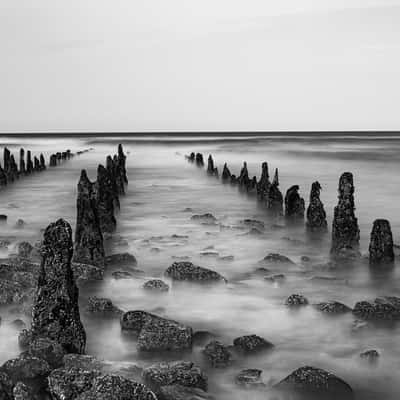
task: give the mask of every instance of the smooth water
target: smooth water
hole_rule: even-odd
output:
[[[361,231],[361,252],[366,253],[373,219],[386,218],[390,220],[396,244],[400,230],[398,207],[400,156],[400,137],[277,136],[273,137],[153,137],[30,138],[2,137],[0,143],[16,153],[21,146],[35,153],[44,152],[47,160],[50,153],[70,148],[74,152],[92,146],[94,150],[34,176],[24,178],[1,191],[2,199],[0,213],[8,215],[8,224],[1,226],[1,237],[12,237],[13,243],[23,240],[36,241],[49,223],[61,217],[75,225],[76,184],[83,167],[94,181],[97,165],[122,142],[126,153],[129,183],[126,196],[122,198],[117,231],[107,249],[108,253],[129,251],[138,258],[138,268],[145,272],[130,279],[114,280],[109,269],[103,281],[81,286],[80,295],[82,318],[88,335],[87,352],[107,360],[134,362],[142,367],[159,360],[184,358],[198,362],[209,374],[210,391],[222,400],[243,398],[243,392],[232,383],[235,373],[245,368],[261,368],[265,383],[275,383],[300,366],[309,365],[325,368],[346,380],[354,389],[359,400],[397,399],[400,392],[399,368],[400,364],[399,328],[397,324],[370,326],[355,330],[353,315],[331,317],[308,307],[295,311],[287,309],[283,303],[291,293],[302,293],[313,303],[329,300],[338,300],[352,307],[356,301],[372,299],[379,295],[400,295],[398,270],[373,274],[363,261],[353,267],[325,270],[318,266],[329,261],[330,232],[317,239],[308,238],[303,227],[285,225],[284,219],[272,219],[255,199],[220,181],[185,160],[184,155],[192,151],[212,154],[221,172],[226,161],[232,173],[238,174],[243,161],[247,161],[250,175],[259,175],[262,161],[268,161],[271,176],[275,167],[279,167],[281,192],[296,183],[307,204],[311,183],[317,179],[323,188],[321,197],[331,223],[333,208],[337,201],[338,178],[342,172],[351,171],[355,178],[356,211]],[[121,333],[118,320],[95,317],[84,312],[87,297],[94,294],[107,297],[124,310],[142,309],[183,322],[197,330],[207,330],[217,335],[220,341],[230,345],[235,337],[247,334],[258,334],[276,345],[269,354],[236,360],[232,367],[222,370],[209,370],[201,356],[201,347],[196,346],[190,354],[153,355],[149,357],[137,353],[135,340]],[[185,284],[173,285],[169,293],[157,294],[145,292],[140,286],[150,277],[160,277],[176,257],[188,257],[197,264],[217,270],[230,281],[226,286],[207,287]],[[0,363],[18,354],[17,331],[9,323],[18,316],[29,323],[27,315],[17,315],[5,308],[0,313]],[[271,252],[281,253],[296,262],[296,267],[276,266],[271,269],[287,276],[280,284],[266,282],[262,276],[250,275],[258,266],[258,261]],[[248,229],[240,229],[238,222],[246,217],[265,221],[266,232],[261,236],[246,235]],[[192,215],[207,212],[214,214],[222,226],[203,225],[189,220]],[[382,353],[379,362],[374,366],[359,358],[360,352],[373,348]],[[232,255],[235,259],[228,261],[199,254],[211,246],[221,256]],[[266,399],[265,393],[245,392],[248,399]],[[27,223],[23,230],[13,227],[19,217]],[[310,256],[310,263],[301,262],[301,256]],[[338,279],[315,279],[315,277],[334,277]]]

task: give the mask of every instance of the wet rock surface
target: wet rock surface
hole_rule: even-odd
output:
[[[95,296],[92,296],[88,298],[88,300],[87,311],[91,313],[107,315],[114,315],[118,316],[123,314],[123,311],[116,307],[111,300],[107,298],[103,298]]]
[[[99,165],[97,171],[97,178],[95,191],[96,193],[96,203],[98,216],[100,227],[101,233],[111,233],[115,231],[116,227],[116,220],[114,214],[115,188],[115,184],[112,176],[109,172],[103,165]]]
[[[396,320],[400,319],[400,298],[392,296],[385,296],[383,297],[379,297],[372,301],[361,301],[356,303],[353,309],[353,314],[359,318],[365,320]]]
[[[347,313],[352,311],[352,309],[342,303],[334,301],[330,301],[328,302],[322,302],[315,305],[316,309],[317,309],[322,312],[330,314],[342,314]]]
[[[304,218],[305,207],[305,203],[303,198],[301,198],[298,192],[299,190],[299,185],[294,185],[287,190],[285,197],[285,216],[293,218],[300,219]]]
[[[298,294],[291,294],[285,301],[285,305],[289,307],[295,307],[307,305],[309,304],[308,299],[302,295]]]
[[[137,265],[137,261],[135,256],[129,253],[125,252],[123,253],[117,253],[109,255],[105,257],[105,262],[107,266],[132,266],[132,267]]]
[[[374,221],[372,231],[370,236],[369,253],[369,261],[370,265],[374,266],[381,265],[389,265],[393,264],[395,257],[393,247],[393,238],[390,224],[388,220],[382,219],[378,219]]]
[[[228,366],[232,361],[232,355],[227,346],[218,341],[215,340],[208,343],[203,350],[203,354],[212,367],[217,368],[223,368]]]
[[[165,271],[165,275],[173,280],[178,281],[186,281],[202,283],[222,282],[226,282],[225,278],[217,272],[203,267],[197,266],[190,262],[181,261],[183,262],[175,262]]]
[[[309,205],[307,209],[307,219],[306,226],[308,230],[313,231],[322,231],[322,232],[327,230],[327,225],[326,214],[323,203],[320,199],[321,186],[319,182],[315,180],[312,184],[310,195],[310,201]]]
[[[250,389],[256,389],[263,388],[266,386],[262,381],[261,377],[262,373],[262,370],[256,369],[246,369],[241,371],[236,375],[235,379],[235,383],[240,386],[243,387]]]
[[[233,343],[235,350],[245,353],[249,354],[256,353],[268,350],[274,347],[274,345],[268,341],[261,337],[257,335],[248,335],[242,336],[234,339]]]
[[[167,285],[164,281],[157,279],[153,279],[144,283],[143,286],[144,289],[149,290],[163,292],[167,292],[169,289],[169,285]]]
[[[294,264],[294,262],[287,257],[283,255],[276,253],[270,253],[266,256],[265,256],[261,262],[265,264]]]

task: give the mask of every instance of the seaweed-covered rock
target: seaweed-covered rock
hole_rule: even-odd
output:
[[[334,256],[340,256],[345,251],[349,249],[357,251],[359,246],[359,232],[358,221],[355,215],[353,174],[349,172],[345,172],[340,177],[338,190],[339,194],[338,199],[338,204],[335,208],[332,229],[332,239],[331,254]]]
[[[297,185],[293,185],[287,190],[285,198],[285,216],[293,218],[304,218],[305,207],[305,203],[303,198],[301,198],[298,192],[300,187]]]
[[[326,213],[322,201],[320,200],[320,196],[321,186],[319,182],[315,180],[312,184],[310,195],[310,201],[309,205],[307,209],[307,219],[306,226],[308,230],[313,231],[326,231],[327,229]]]
[[[175,321],[160,317],[156,315],[142,311],[128,311],[121,316],[121,326],[122,330],[131,332],[138,335],[137,349],[143,351],[152,351],[179,350],[191,348],[192,344],[193,333],[192,328],[186,326]]]
[[[96,192],[94,186],[89,180],[85,170],[82,170],[78,185],[77,212],[75,235],[74,262],[76,262],[104,267],[104,251],[103,238],[100,226],[96,197]]]
[[[174,385],[161,386],[160,391],[160,395],[163,400],[216,400],[213,396],[201,389],[174,384]]]
[[[42,260],[36,296],[32,314],[32,333],[34,337],[46,336],[62,345],[67,352],[83,353],[85,348],[86,334],[80,319],[78,300],[79,292],[74,280],[71,263],[73,248],[71,227],[65,220],[61,219],[49,225],[44,234],[42,249]]]
[[[151,290],[156,291],[165,292],[169,290],[169,285],[168,285],[163,281],[159,279],[153,279],[148,281],[147,281],[143,284],[143,288],[147,290]]]
[[[107,298],[100,298],[96,296],[92,296],[88,298],[88,302],[87,311],[93,313],[110,314],[119,315],[123,314],[122,310],[121,310],[113,304],[111,300]]]
[[[247,369],[240,371],[235,377],[235,383],[240,386],[251,389],[256,388],[263,388],[266,386],[262,381],[261,377],[262,373],[262,370],[256,369]]]
[[[384,219],[378,219],[374,221],[372,230],[370,238],[369,253],[369,262],[371,266],[378,265],[389,265],[393,263],[395,257],[393,249],[393,238],[391,229],[389,221]]]
[[[352,309],[344,304],[336,301],[331,301],[327,302],[322,302],[315,305],[316,309],[317,309],[322,312],[330,314],[342,314],[353,311],[352,310]]]
[[[217,368],[222,368],[227,366],[231,363],[232,359],[232,355],[227,346],[218,341],[212,341],[207,344],[203,350],[204,355],[212,367]]]
[[[353,314],[357,316],[358,318],[366,320],[400,320],[400,298],[392,296],[377,297],[373,302],[365,301],[361,301],[356,303],[353,309]]]
[[[221,177],[223,181],[227,181],[231,179],[231,173],[228,167],[227,168],[227,163],[225,163],[223,169]]]
[[[235,349],[241,352],[246,353],[254,353],[271,349],[274,345],[268,341],[261,337],[257,335],[248,335],[242,336],[234,339],[233,344]]]
[[[286,299],[285,304],[286,306],[293,307],[301,306],[309,304],[307,298],[302,295],[298,294],[292,294]]]
[[[159,393],[161,388],[168,385],[179,385],[192,388],[198,388],[206,391],[208,382],[207,377],[200,368],[194,365],[194,363],[186,361],[176,361],[174,362],[162,362],[151,366],[144,369],[142,375],[143,381],[147,386],[157,393]]]
[[[106,233],[104,232],[110,233],[114,232],[116,228],[116,220],[114,214],[114,204],[115,196],[114,192],[115,186],[112,175],[109,172],[103,165],[99,165],[97,171],[96,194],[97,206],[97,210],[100,226],[101,232]]]
[[[297,395],[302,397],[289,397],[295,399],[304,397],[308,399],[344,400],[349,400],[354,398],[353,391],[351,387],[344,381],[331,373],[321,369],[309,366],[305,366],[296,370],[276,385],[275,386],[276,389],[285,391],[292,392],[292,396]]]
[[[175,262],[165,271],[165,275],[173,280],[180,281],[186,281],[203,283],[220,282],[226,282],[225,278],[217,272],[203,267],[197,266],[190,262],[183,261],[181,262]]]

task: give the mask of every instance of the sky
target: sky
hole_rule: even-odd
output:
[[[400,0],[108,0],[0,0],[0,133],[12,132],[203,131],[350,130],[400,130]]]

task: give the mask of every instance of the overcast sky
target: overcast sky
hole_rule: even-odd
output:
[[[133,131],[172,130],[305,130],[400,129],[400,0],[110,0],[0,0],[0,132],[19,131]]]

